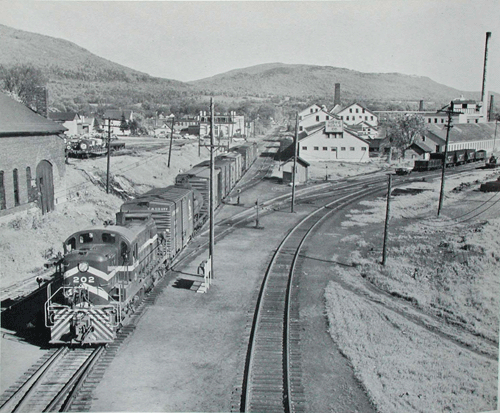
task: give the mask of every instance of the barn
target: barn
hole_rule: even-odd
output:
[[[17,102],[4,94],[0,92],[0,219],[12,213],[26,210],[36,206],[40,207],[43,213],[53,210],[57,204],[64,201],[66,197],[64,177],[65,171],[65,144],[63,134],[67,129],[61,125],[37,114],[22,104]]]

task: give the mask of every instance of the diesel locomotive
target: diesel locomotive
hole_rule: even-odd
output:
[[[123,323],[135,310],[143,298],[166,272],[178,255],[208,219],[209,168],[203,163],[177,176],[175,185],[164,188],[155,188],[123,204],[117,213],[115,225],[99,226],[79,231],[69,236],[63,244],[64,253],[55,282],[49,288],[44,310],[46,327],[50,329],[50,343],[79,345],[111,343]],[[215,166],[215,185],[218,195],[215,199],[215,207],[219,206],[224,198],[257,157],[256,143],[250,143],[231,148],[231,153],[217,156]]]

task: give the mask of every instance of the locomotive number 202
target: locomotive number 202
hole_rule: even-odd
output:
[[[89,283],[92,284],[95,282],[93,276],[88,277],[84,276],[80,277],[73,277],[73,284],[85,283]]]

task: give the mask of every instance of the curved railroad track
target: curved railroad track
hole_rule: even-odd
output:
[[[381,183],[373,187],[367,188],[345,195],[330,202],[310,213],[290,230],[275,252],[265,274],[258,298],[251,329],[241,393],[240,412],[260,411],[271,412],[303,412],[304,397],[301,382],[298,316],[298,312],[293,304],[292,293],[293,276],[296,262],[304,242],[313,229],[326,218],[340,209],[355,201],[384,189],[385,185]]]
[[[0,413],[15,412],[60,411],[68,411],[77,392],[94,365],[104,351],[104,347],[90,348],[76,348],[62,347],[50,351],[38,367],[34,369],[31,376],[14,391],[9,395],[6,391],[0,400],[1,404]]]

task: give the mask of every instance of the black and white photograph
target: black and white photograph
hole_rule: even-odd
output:
[[[500,217],[500,3],[495,0],[159,1],[0,0],[0,413],[81,412],[422,413],[491,413],[499,411]]]

